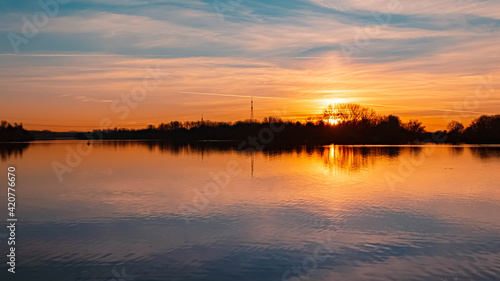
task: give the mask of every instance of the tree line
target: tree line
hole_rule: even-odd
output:
[[[197,141],[223,140],[228,141],[243,141],[249,138],[259,136],[266,139],[267,146],[293,145],[354,144],[403,144],[420,143],[426,140],[432,139],[433,134],[438,133],[445,136],[439,142],[457,143],[494,144],[500,143],[500,115],[484,115],[477,118],[467,127],[456,121],[449,122],[446,130],[432,133],[425,130],[425,126],[419,121],[414,119],[404,122],[397,115],[379,115],[373,109],[352,103],[330,105],[320,114],[312,116],[301,122],[283,119],[275,116],[266,117],[262,121],[248,120],[234,122],[196,121],[181,122],[177,121],[155,125],[150,125],[141,130],[118,128],[102,130],[96,130],[86,133],[74,133],[72,136],[78,139],[150,139],[183,143]],[[5,121],[0,122],[0,141],[4,142],[15,141],[27,141],[32,140],[34,135],[37,139],[52,137],[51,132],[26,131],[21,124],[11,124]],[[273,127],[284,128],[269,136],[263,136]],[[70,133],[53,133],[58,136],[68,138]]]
[[[231,122],[197,121],[180,122],[174,121],[157,125],[150,125],[144,129],[123,129],[97,130],[93,132],[93,137],[101,136],[105,139],[148,139],[169,140],[175,142],[182,142],[212,140],[241,141],[253,136],[257,136],[271,126],[285,128],[278,133],[274,134],[271,142],[267,146],[290,144],[370,144],[404,144],[419,143],[425,140],[431,139],[432,133],[425,130],[425,126],[419,121],[414,119],[404,122],[397,115],[379,115],[372,109],[357,104],[347,103],[331,105],[324,109],[322,114],[310,117],[303,122],[287,120],[274,116],[266,117],[262,121],[250,120]],[[447,130],[438,132],[446,136],[441,142],[458,143],[500,143],[500,115],[490,116],[484,115],[474,120],[467,128],[456,120],[448,123]],[[79,138],[86,139],[88,135],[81,134]]]
[[[11,124],[6,121],[2,120],[1,122],[0,120],[0,142],[26,141],[33,140],[33,136],[26,130],[23,127],[22,123],[20,124],[16,124],[18,123]]]

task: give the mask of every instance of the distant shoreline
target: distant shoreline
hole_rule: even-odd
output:
[[[336,104],[325,109],[322,115],[309,118],[304,122],[285,120],[275,116],[266,117],[260,122],[253,119],[235,122],[218,122],[206,120],[181,122],[177,121],[155,125],[150,125],[143,129],[105,128],[96,129],[90,132],[72,132],[26,131],[21,123],[12,125],[5,121],[1,121],[0,134],[0,141],[56,140],[61,139],[100,140],[159,140],[174,143],[185,143],[205,141],[229,141],[240,142],[239,149],[250,149],[255,148],[259,151],[262,147],[277,146],[318,145],[338,144],[351,145],[396,145],[430,143],[473,144],[500,144],[500,115],[484,115],[477,118],[467,127],[456,121],[451,121],[445,131],[427,132],[421,121],[415,120],[404,122],[396,115],[380,116],[371,109],[355,104]]]
[[[210,143],[215,144],[236,144],[241,142],[241,140],[196,140],[184,142],[173,142],[169,140],[161,139],[109,139],[93,140],[73,138],[54,138],[52,139],[37,139],[21,141],[0,141],[0,144],[26,144],[50,141],[79,141],[102,142],[112,141],[121,142],[126,142],[130,141],[139,142],[157,142],[182,145]],[[302,144],[298,143],[284,143],[281,145],[300,146],[309,146],[307,145],[316,146],[341,145],[350,146],[358,146],[362,147],[365,146],[376,147],[393,146],[402,147],[407,146],[412,147],[430,145],[466,146],[500,146],[500,142],[496,143],[467,143],[439,142],[441,143],[433,142],[411,143],[402,144],[380,143],[336,143],[321,144],[307,143]],[[273,145],[269,147],[280,146],[280,144]]]

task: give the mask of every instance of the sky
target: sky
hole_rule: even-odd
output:
[[[2,0],[0,6],[0,119],[24,124],[26,129],[62,131],[115,127],[139,128],[163,122],[207,119],[217,121],[236,121],[250,118],[250,97],[254,96],[255,118],[260,119],[271,115],[299,121],[319,113],[331,103],[351,102],[374,108],[380,114],[397,114],[405,121],[418,118],[430,130],[445,129],[448,122],[455,120],[467,125],[475,118],[483,114],[500,114],[500,2],[496,0],[285,0],[268,1],[260,0],[169,0],[28,0],[24,1]]]

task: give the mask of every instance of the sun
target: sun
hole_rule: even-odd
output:
[[[339,122],[339,120],[335,118],[332,118],[328,120],[328,123],[332,125],[337,125]]]

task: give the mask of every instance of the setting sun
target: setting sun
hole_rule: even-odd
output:
[[[339,122],[339,120],[335,118],[332,118],[328,120],[328,123],[332,125],[337,125]]]

